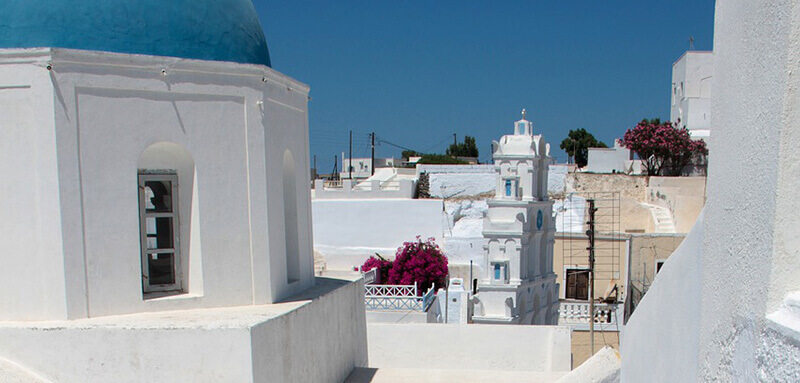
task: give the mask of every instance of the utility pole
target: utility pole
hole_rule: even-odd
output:
[[[375,132],[370,133],[371,139],[371,175],[374,175],[375,171]]]
[[[689,38],[689,50],[692,51],[694,50],[694,38],[695,37],[691,36]]]
[[[455,146],[457,146],[457,134],[455,133],[453,133],[454,143]]]
[[[317,163],[317,159],[315,154],[313,157],[313,158],[314,179],[316,179],[318,178]]]
[[[589,254],[589,267],[590,271],[589,290],[589,322],[591,349],[591,355],[594,355],[594,323],[595,319],[594,310],[594,285],[595,273],[594,269],[595,261],[595,213],[597,210],[595,207],[595,199],[588,199],[589,207],[589,221],[586,223],[590,226],[586,233],[589,241],[589,247],[587,247]]]
[[[352,173],[353,166],[352,159],[352,130],[350,130],[349,137],[349,162],[348,167],[349,175],[349,179],[353,180]]]
[[[333,180],[339,180],[338,163],[338,157],[339,156],[335,155],[333,173],[331,176]]]

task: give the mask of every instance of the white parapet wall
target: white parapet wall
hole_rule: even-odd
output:
[[[431,196],[437,198],[459,198],[481,196],[485,198],[487,194],[493,194],[496,188],[497,174],[493,164],[483,164],[479,165],[417,165],[417,173],[428,173],[429,177],[430,191]],[[558,195],[565,193],[565,180],[570,168],[575,165],[560,164],[549,165],[548,176],[548,193]]]
[[[362,181],[354,180],[329,181],[319,180],[315,180],[314,185],[314,199],[371,199],[404,198],[409,199],[414,197],[415,191],[416,181],[408,179],[383,181],[379,180],[366,180]]]
[[[427,173],[429,176],[429,191],[431,196],[437,198],[450,198],[476,196],[483,195],[494,192],[497,184],[497,175],[493,164],[485,165],[417,165],[417,173]]]
[[[571,370],[571,334],[569,328],[556,326],[518,326],[453,324],[449,325],[433,324],[403,324],[369,323],[367,327],[369,343],[369,365],[373,368],[403,368],[414,369],[524,371],[533,373],[558,372],[565,373]]]
[[[700,317],[700,297],[702,274],[703,215],[701,214],[698,223],[662,267],[654,281],[623,329],[621,339],[622,361],[621,382],[636,382],[653,381],[653,371],[668,372],[655,381],[689,382],[696,381],[698,349],[698,337]]]
[[[318,278],[315,287],[278,304],[134,314],[67,321],[17,322],[0,322],[0,357],[53,382],[193,382],[342,382],[355,367],[365,367],[367,361],[366,328],[362,280],[355,281]],[[5,370],[0,369],[0,382],[9,381]]]
[[[429,199],[352,199],[350,200],[314,200],[312,204],[314,244],[315,251],[323,256],[328,270],[351,270],[353,266],[359,266],[368,258],[377,252],[383,256],[392,258],[398,248],[406,241],[413,241],[418,234],[423,240],[433,236],[440,244],[443,232],[443,200]]]

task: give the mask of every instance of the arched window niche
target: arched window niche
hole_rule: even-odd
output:
[[[284,153],[283,160],[283,178],[284,218],[287,282],[290,284],[300,280],[299,257],[299,232],[297,206],[297,188],[295,162],[291,151],[287,149]]]
[[[194,160],[190,152],[180,145],[172,142],[158,142],[147,147],[142,153],[137,164],[138,170],[142,280],[144,299],[167,295],[185,293],[196,295],[203,295],[202,259],[198,183]]]

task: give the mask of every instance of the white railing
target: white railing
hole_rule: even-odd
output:
[[[323,183],[323,188],[330,189],[341,189],[343,188],[343,184],[341,180],[325,180]]]
[[[365,285],[369,285],[375,283],[375,282],[377,278],[377,268],[374,268],[362,274],[364,278],[364,281]]]
[[[436,296],[435,295],[435,285],[432,285],[430,289],[423,295],[422,304],[422,311],[426,311],[427,312],[429,308],[434,301]]]
[[[618,329],[618,314],[621,314],[617,308],[621,305],[616,303],[611,304],[601,303],[596,303],[594,309],[594,316],[589,315],[589,302],[560,301],[558,325],[566,325],[581,330],[589,328],[590,317],[594,317],[595,328],[598,330],[614,330]]]
[[[365,285],[365,304],[367,309],[414,310],[425,311],[429,308],[435,297],[433,285],[423,296],[419,296],[416,282],[414,285],[375,285],[369,284]]]

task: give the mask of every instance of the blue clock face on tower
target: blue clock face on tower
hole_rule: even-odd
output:
[[[538,210],[536,220],[536,224],[537,230],[541,230],[543,223],[543,214],[541,210]]]

